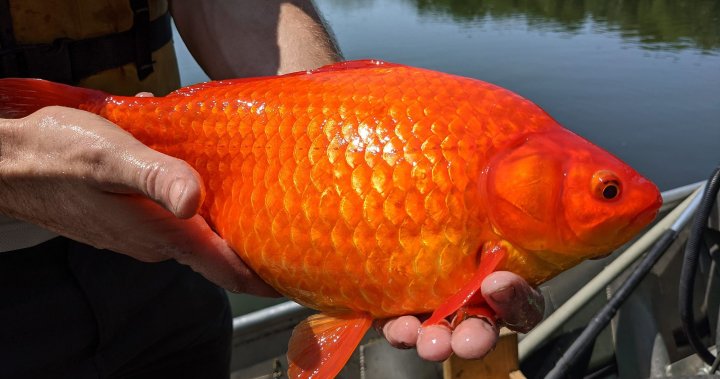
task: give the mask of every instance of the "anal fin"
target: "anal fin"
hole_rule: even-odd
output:
[[[288,377],[292,379],[309,378],[325,379],[335,377],[347,362],[365,334],[372,324],[372,319],[369,315],[360,313],[352,313],[332,316],[321,313],[309,317],[296,326],[291,337],[287,356],[289,364],[288,371]]]

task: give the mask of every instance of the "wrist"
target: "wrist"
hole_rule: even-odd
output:
[[[12,123],[16,121],[11,119],[6,119],[0,118],[0,164],[5,162],[10,140],[12,135],[11,131],[12,129]]]
[[[14,151],[17,146],[18,132],[18,126],[21,122],[21,119],[6,119],[0,118],[0,167],[4,166],[12,156],[12,151]],[[0,169],[0,175],[4,174]]]
[[[8,209],[9,203],[8,199],[11,198],[7,193],[9,188],[7,166],[9,168],[12,154],[11,151],[13,145],[12,141],[14,133],[15,125],[18,121],[14,119],[8,119],[0,118],[0,217],[5,216],[12,216],[12,212]]]

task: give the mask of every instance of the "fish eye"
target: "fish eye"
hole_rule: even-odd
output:
[[[602,195],[604,199],[609,200],[616,198],[619,193],[619,188],[617,184],[613,182],[606,184],[602,191]]]
[[[598,198],[605,200],[613,200],[618,198],[621,193],[621,188],[620,181],[614,173],[606,170],[602,170],[595,173],[592,180],[593,191]]]

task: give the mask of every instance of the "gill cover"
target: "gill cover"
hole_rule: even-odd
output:
[[[577,261],[602,255],[616,248],[630,239],[653,219],[661,203],[659,192],[655,186],[627,165],[608,153],[569,131],[558,130],[550,132],[530,134],[520,139],[495,157],[488,167],[485,187],[488,197],[488,214],[497,234],[523,250],[554,254],[556,259],[569,255],[566,259]]]

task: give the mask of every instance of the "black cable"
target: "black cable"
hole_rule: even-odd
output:
[[[695,327],[693,300],[694,284],[698,258],[702,244],[702,237],[707,225],[709,215],[713,208],[720,186],[720,166],[714,172],[707,185],[697,213],[692,225],[685,251],[679,286],[679,308],[683,329],[690,344],[704,362],[709,365],[713,365],[715,358],[702,343]]]
[[[710,368],[709,374],[714,374],[717,370],[720,365],[720,356],[717,356],[714,361]]]
[[[611,377],[617,377],[618,375],[617,361],[613,359],[609,364],[604,366],[597,370],[584,376],[583,379],[599,379]]]
[[[619,308],[676,238],[678,234],[675,230],[669,229],[664,231],[648,253],[643,258],[624,283],[618,289],[613,295],[605,306],[596,314],[584,330],[558,361],[555,366],[545,377],[545,379],[555,379],[566,378],[568,370],[572,368],[578,357],[587,349],[591,348],[600,332],[604,329],[617,312]]]

